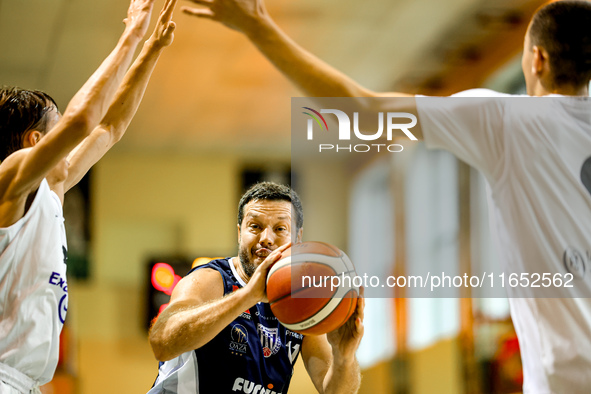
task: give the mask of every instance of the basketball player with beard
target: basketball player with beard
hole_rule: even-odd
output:
[[[522,69],[528,95],[514,96],[485,89],[473,89],[455,94],[453,98],[416,97],[404,92],[377,92],[367,89],[307,51],[286,35],[268,14],[263,0],[190,0],[198,8],[182,7],[187,14],[217,21],[243,33],[275,66],[309,97],[347,97],[353,112],[402,112],[414,114],[420,120],[411,132],[430,148],[447,150],[482,173],[491,189],[492,229],[505,273],[528,279],[519,286],[507,286],[512,319],[519,339],[524,375],[523,391],[528,394],[573,393],[589,394],[591,385],[591,211],[591,115],[589,93],[591,74],[591,1],[548,1],[532,17],[523,41]],[[569,278],[574,281],[570,288],[547,282],[548,278]],[[540,292],[539,287],[554,288],[554,292]]]
[[[251,187],[241,198],[238,211],[238,232],[239,256],[215,260],[193,269],[174,289],[169,306],[159,315],[150,332],[150,341],[156,358],[161,361],[158,376],[149,394],[164,394],[227,393],[234,392],[276,394],[287,394],[297,356],[301,353],[308,374],[320,393],[356,393],[360,383],[360,374],[355,354],[363,333],[363,298],[359,299],[357,309],[345,325],[335,331],[319,336],[304,336],[283,327],[272,313],[265,294],[266,275],[271,265],[282,257],[281,253],[291,245],[291,241],[301,242],[303,227],[303,213],[301,203],[296,193],[288,187],[264,181]]]

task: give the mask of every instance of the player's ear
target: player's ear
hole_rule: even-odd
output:
[[[240,243],[241,237],[241,233],[240,231],[241,227],[240,229],[240,224],[237,224],[237,231],[238,239],[238,243]]]
[[[25,135],[23,141],[23,147],[26,148],[35,146],[38,143],[42,136],[42,133],[36,130],[29,130]]]
[[[549,64],[548,59],[548,52],[542,47],[535,45],[532,48],[533,53],[532,60],[532,71],[534,74],[539,76],[544,70],[548,68]]]
[[[298,243],[302,242],[303,234],[303,227],[299,229],[297,233],[296,239],[296,243]]]

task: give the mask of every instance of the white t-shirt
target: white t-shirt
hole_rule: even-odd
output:
[[[52,379],[59,358],[59,337],[67,311],[68,299],[65,258],[67,249],[64,222],[61,203],[57,195],[50,189],[45,178],[41,183],[36,195],[29,209],[21,219],[8,228],[0,228],[0,362],[21,372],[41,384],[47,383]]]
[[[545,97],[511,96],[487,90],[480,89],[463,92],[450,98],[417,97],[417,106],[426,146],[448,150],[486,176],[492,192],[492,224],[505,272],[549,274],[572,274],[574,288],[535,289],[530,286],[516,290],[509,287],[511,314],[520,343],[524,374],[524,393],[589,393],[591,389],[591,299],[578,297],[591,297],[591,173],[591,98],[556,96]]]

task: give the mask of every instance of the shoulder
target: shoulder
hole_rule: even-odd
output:
[[[229,265],[230,263],[229,259],[215,259],[203,264],[197,265],[190,270],[187,276],[192,274],[200,270],[206,269],[220,271],[220,270],[225,271],[230,269]]]
[[[507,94],[498,92],[488,89],[472,89],[456,93],[450,96],[443,97],[425,96],[417,96],[417,106],[420,117],[423,121],[432,117],[438,119],[443,115],[464,116],[465,119],[471,119],[483,111],[498,111],[502,109],[507,101],[506,98],[517,97]],[[479,111],[474,111],[474,108],[479,108]]]
[[[184,278],[179,281],[179,285],[183,281],[192,283],[195,287],[201,284],[214,284],[211,282],[217,282],[222,283],[222,276],[218,269],[214,266],[207,266],[203,265],[195,268],[188,273]]]
[[[8,156],[5,160],[0,163],[0,200],[13,200],[29,194],[32,190],[24,190],[20,192],[14,188],[18,180],[20,164],[26,157],[31,148],[25,148],[17,151]],[[40,185],[36,185],[33,189],[35,189]]]
[[[509,97],[514,97],[512,95],[495,91],[489,89],[480,88],[476,89],[471,89],[456,93],[450,97],[483,97],[481,98],[488,97],[492,98]]]
[[[25,149],[21,149],[8,157],[0,165],[0,227],[9,227],[21,219],[36,206],[39,206],[40,202],[48,196],[49,188],[45,179],[41,179],[37,184],[33,184],[31,189],[19,189],[19,164],[26,155]]]
[[[195,267],[190,270],[187,276],[195,275],[199,275],[198,272],[203,271],[208,271],[210,272],[204,275],[211,275],[212,272],[219,274],[216,276],[220,277],[224,285],[233,278],[232,270],[230,266],[231,262],[230,259],[215,259],[203,264]]]
[[[214,268],[202,266],[197,269],[192,270],[188,275],[181,279],[175,287],[171,295],[171,301],[190,300],[202,302],[220,298],[224,295],[224,284],[221,273]]]
[[[482,97],[480,98],[488,97],[492,98],[507,97],[520,97],[518,96],[512,95],[505,93],[498,92],[490,89],[480,88],[476,88],[474,89],[470,89],[463,91],[455,93],[449,96],[427,96],[418,94],[414,96],[419,99],[432,98],[460,97]]]

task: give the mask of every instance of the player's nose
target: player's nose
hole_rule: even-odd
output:
[[[260,234],[259,242],[263,247],[267,247],[274,244],[275,235],[273,231],[268,227],[266,227]]]

